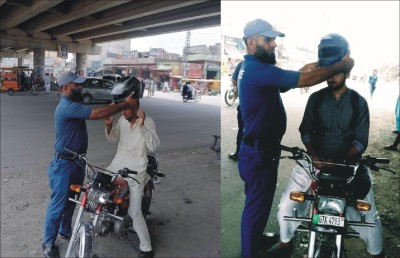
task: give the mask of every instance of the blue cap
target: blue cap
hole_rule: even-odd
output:
[[[244,30],[244,37],[247,38],[257,34],[260,35],[270,38],[274,38],[278,36],[283,37],[285,36],[285,34],[274,29],[272,25],[266,21],[261,19],[256,19],[256,20],[248,22],[245,27]]]
[[[78,77],[75,73],[71,72],[65,72],[58,77],[57,81],[60,86],[65,86],[63,85],[67,84],[71,82],[76,83],[81,83],[85,82],[86,78],[84,77]]]

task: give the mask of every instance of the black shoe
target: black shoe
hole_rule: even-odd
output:
[[[385,146],[384,149],[388,150],[397,151],[398,150],[396,146],[394,145],[387,145],[389,146]]]
[[[72,235],[66,235],[59,232],[59,237],[64,240],[70,240],[71,236]]]
[[[266,233],[268,234],[263,234],[261,238],[259,240],[260,249],[258,253],[257,257],[262,258],[262,257],[266,257],[266,255],[268,251],[273,245],[278,243],[279,241],[279,236],[275,234],[274,234]]]
[[[49,258],[59,258],[59,256],[57,248],[53,245],[54,246],[46,245],[43,243],[42,242],[42,246],[44,257]]]
[[[228,158],[233,159],[231,160],[237,161],[239,158],[237,153],[236,152],[234,153],[228,154]]]
[[[294,247],[292,242],[290,242],[285,246],[282,245],[282,242],[279,242],[271,247],[266,253],[265,257],[277,257],[281,258],[286,257],[290,258],[294,248]]]
[[[139,254],[139,258],[153,258],[154,254],[153,250],[149,251],[146,252],[144,251],[140,251]]]

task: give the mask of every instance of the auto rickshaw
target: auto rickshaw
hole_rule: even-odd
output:
[[[0,90],[3,91],[7,91],[8,95],[12,96],[15,92],[20,90],[24,88],[24,84],[27,85],[26,73],[32,73],[34,69],[31,69],[23,67],[14,67],[12,68],[0,68]],[[37,95],[35,90],[32,94],[32,90],[31,92],[32,95]]]

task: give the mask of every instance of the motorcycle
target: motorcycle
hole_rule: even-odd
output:
[[[225,98],[225,101],[228,106],[232,106],[235,102],[238,97],[238,90],[237,85],[235,85],[232,83],[229,89],[226,90],[224,100]]]
[[[308,244],[307,257],[329,257],[333,258],[340,257],[346,257],[344,245],[344,237],[359,237],[359,233],[350,231],[348,226],[375,227],[374,223],[369,223],[365,221],[365,215],[362,214],[359,221],[352,221],[346,220],[346,207],[352,206],[359,211],[368,211],[372,208],[370,203],[355,198],[351,190],[354,186],[350,186],[360,168],[364,166],[376,171],[380,169],[386,170],[395,174],[395,172],[389,169],[376,166],[376,164],[389,164],[391,160],[383,158],[378,158],[371,156],[364,156],[354,165],[313,161],[306,151],[297,147],[291,148],[282,145],[278,148],[284,151],[291,152],[293,156],[283,156],[275,158],[277,159],[293,159],[298,164],[303,167],[312,180],[310,193],[294,191],[290,193],[290,199],[294,201],[301,202],[309,201],[309,205],[308,214],[304,217],[299,217],[295,208],[291,216],[284,216],[284,220],[303,222],[297,229],[300,234],[300,239],[303,244]],[[313,165],[315,163],[323,163],[327,165],[327,169],[323,168],[318,172]],[[308,163],[310,170],[305,169],[300,160],[306,161]],[[337,173],[343,168],[347,169],[352,173]]]
[[[71,184],[70,189],[72,192],[76,193],[75,198],[69,198],[69,200],[80,205],[65,257],[93,257],[94,235],[104,236],[110,233],[118,236],[129,233],[132,228],[132,221],[128,214],[129,200],[129,189],[127,181],[123,178],[131,178],[139,183],[139,182],[129,175],[137,174],[137,172],[124,168],[115,173],[93,165],[89,163],[85,155],[79,154],[68,149],[64,149],[69,153],[73,155],[73,159],[79,164],[85,167],[85,174],[88,182],[85,188],[80,185]],[[159,177],[164,177],[163,173],[158,172],[158,156],[154,153],[148,153],[148,159],[147,172],[150,176],[151,180],[145,185],[142,199],[142,212],[144,217],[152,213],[149,211],[152,198],[152,192],[154,188],[153,180],[155,180]],[[84,213],[91,213],[90,219],[85,218]],[[84,194],[79,202],[78,198],[80,193]],[[99,170],[102,170],[108,173],[99,172]]]
[[[183,102],[187,102],[189,100],[194,100],[195,102],[199,102],[201,99],[201,95],[199,94],[195,91],[193,91],[192,94],[191,98],[187,92],[187,94],[183,94],[182,96],[183,100]]]

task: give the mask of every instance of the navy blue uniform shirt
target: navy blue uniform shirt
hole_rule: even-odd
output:
[[[296,88],[300,77],[300,72],[284,70],[274,65],[260,62],[254,55],[245,55],[238,78],[238,82],[240,105],[244,123],[244,135],[253,137],[266,143],[270,140],[275,140],[279,139],[284,135],[286,128],[286,114],[280,94],[280,88],[285,89],[289,89]]]
[[[55,147],[55,151],[68,154],[65,150],[65,147],[69,149],[78,153],[86,153],[88,145],[88,136],[85,119],[89,119],[93,107],[82,105],[71,100],[66,96],[63,95],[56,109],[55,114],[55,126],[56,136]]]

